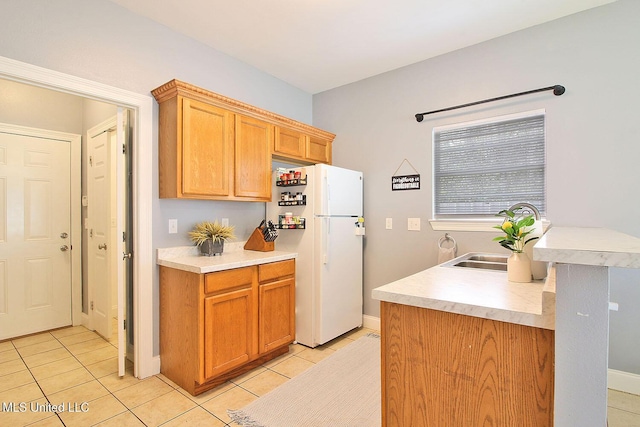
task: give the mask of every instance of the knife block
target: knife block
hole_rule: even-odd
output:
[[[260,252],[274,251],[274,241],[268,242],[264,240],[263,232],[261,228],[256,228],[251,235],[244,246],[244,250],[262,251]]]

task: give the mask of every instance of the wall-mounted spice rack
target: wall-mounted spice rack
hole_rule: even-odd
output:
[[[297,186],[306,185],[307,183],[306,177],[305,179],[294,179],[280,180],[276,181],[276,185],[285,187],[292,186]]]
[[[306,219],[298,216],[294,216],[287,214],[283,215],[278,215],[278,224],[275,225],[279,229],[305,229]]]
[[[306,196],[300,192],[296,193],[297,194],[292,194],[288,192],[282,192],[280,198],[282,199],[278,203],[279,206],[301,206],[306,205]]]

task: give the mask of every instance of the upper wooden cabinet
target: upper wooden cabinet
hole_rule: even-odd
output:
[[[292,129],[280,127],[276,127],[274,147],[273,153],[280,156],[299,159],[304,159],[306,146],[307,136],[303,133]]]
[[[309,137],[306,144],[306,158],[314,163],[322,163],[331,164],[332,158],[332,140],[323,139],[318,137]]]
[[[271,149],[273,142],[274,125],[264,121],[241,115],[236,115],[235,122],[236,137],[235,142],[234,192],[237,197],[252,198],[258,200],[265,198],[271,199]]]
[[[293,160],[298,162],[311,164],[320,163],[331,164],[332,144],[333,138],[327,138],[322,135],[311,135],[303,132],[288,128],[276,127],[275,138],[273,152],[273,157],[285,160]]]
[[[227,111],[202,102],[180,97],[176,101],[181,103],[181,119],[182,125],[175,137],[165,134],[161,143],[160,170],[160,181],[166,185],[160,185],[161,197],[189,197],[230,196],[230,174],[233,159],[234,141],[234,115]],[[161,125],[161,129],[166,127]]]
[[[249,201],[271,201],[271,157],[302,164],[331,163],[331,148],[335,135],[294,120],[269,112],[177,80],[173,80],[151,92],[159,103],[159,194],[161,198],[180,198]]]

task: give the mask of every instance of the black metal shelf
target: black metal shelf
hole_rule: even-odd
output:
[[[284,180],[276,181],[276,185],[279,186],[285,187],[294,186],[300,186],[308,184],[306,179],[291,179],[289,180]]]
[[[304,229],[306,228],[304,224],[276,224],[276,228],[281,229]]]
[[[302,206],[306,205],[306,200],[291,200],[289,201],[280,201],[278,202],[278,206]]]

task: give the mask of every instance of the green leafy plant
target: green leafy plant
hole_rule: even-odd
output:
[[[202,245],[205,241],[210,239],[215,242],[219,242],[229,240],[235,238],[234,231],[234,226],[223,226],[217,220],[213,222],[207,221],[199,223],[194,226],[193,230],[189,232],[190,239],[198,246]]]
[[[501,225],[497,225],[493,227],[504,232],[506,235],[494,238],[493,241],[497,241],[503,247],[517,253],[522,253],[526,244],[529,242],[539,238],[540,237],[532,237],[527,239],[527,237],[534,229],[527,230],[527,227],[533,226],[535,222],[534,215],[523,216],[519,212],[521,208],[517,208],[513,210],[501,210],[496,216],[504,217]]]

